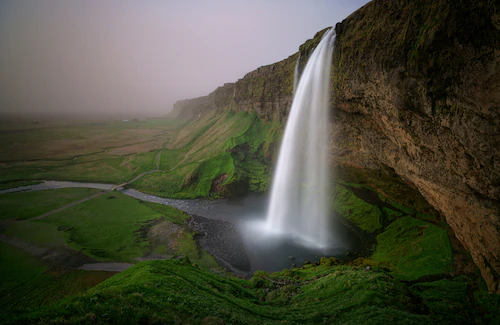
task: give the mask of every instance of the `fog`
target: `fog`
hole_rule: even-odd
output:
[[[8,113],[100,115],[120,114],[158,116],[167,114],[176,100],[206,95],[226,82],[233,82],[260,66],[277,62],[296,52],[301,44],[323,28],[332,26],[369,1],[363,0],[311,0],[307,1],[275,0],[160,1],[92,0],[83,1],[71,0],[0,0],[0,113]]]

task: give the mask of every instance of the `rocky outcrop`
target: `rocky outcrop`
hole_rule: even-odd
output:
[[[493,1],[455,1],[447,0],[425,1],[398,0],[394,1],[374,0],[336,26],[337,36],[332,69],[332,164],[341,167],[381,173],[396,173],[411,187],[416,189],[444,216],[459,240],[467,248],[491,291],[500,292],[500,3]],[[299,52],[280,62],[255,70],[233,84],[227,84],[205,97],[176,103],[177,107],[193,107],[183,113],[185,117],[194,117],[214,109],[244,110],[257,113],[264,120],[285,120],[291,103],[293,90],[293,73],[299,54],[301,69],[325,30],[301,46]]]
[[[428,2],[400,1],[373,1],[336,26],[337,36],[333,73],[335,105],[338,109],[334,119],[336,144],[334,158],[337,163],[372,169],[388,166],[409,183],[413,184],[434,207],[442,213],[460,241],[470,252],[490,290],[500,292],[500,49],[500,4],[486,1],[443,1]]]

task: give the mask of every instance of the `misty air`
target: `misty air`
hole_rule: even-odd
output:
[[[300,1],[127,1],[5,0],[0,3],[0,220],[0,324],[321,324],[497,324],[500,320],[500,120],[500,19],[500,4],[491,1],[461,2],[442,0],[429,2],[372,0]]]

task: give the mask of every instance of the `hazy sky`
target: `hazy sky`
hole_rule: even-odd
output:
[[[365,4],[367,0],[179,0],[136,0],[0,0],[0,112],[16,111],[49,112],[60,111],[97,114],[105,112],[152,112],[156,115],[162,115],[169,111],[176,100],[206,95],[226,82],[233,82],[260,66],[277,62],[296,52],[299,46],[321,29],[334,25]]]

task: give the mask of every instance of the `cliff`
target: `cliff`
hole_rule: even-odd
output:
[[[500,292],[500,119],[500,4],[486,1],[373,1],[336,26],[337,33],[334,66],[332,74],[336,112],[334,120],[336,144],[334,158],[338,164],[347,164],[362,168],[377,169],[389,167],[405,180],[415,186],[430,203],[443,214],[459,240],[470,252],[490,290]]]
[[[212,110],[230,109],[236,112],[245,111],[258,114],[260,118],[267,121],[275,119],[282,120],[286,119],[293,99],[294,72],[297,61],[300,55],[300,67],[304,67],[309,56],[319,42],[326,29],[316,33],[314,38],[303,44],[298,52],[277,63],[261,67],[247,74],[235,83],[227,83],[218,88],[207,96],[177,101],[174,105],[171,115],[175,117],[196,118],[207,113]]]
[[[500,124],[500,5],[491,1],[372,1],[336,26],[337,36],[332,69],[332,163],[340,168],[358,171],[360,175],[398,175],[401,180],[421,193],[429,203],[443,215],[457,237],[471,255],[491,291],[500,292]],[[278,63],[257,69],[235,83],[224,85],[206,97],[178,102],[175,109],[181,116],[195,118],[214,110],[245,111],[256,114],[264,121],[285,121],[292,100],[294,67],[299,56],[301,68],[325,31],[323,30],[300,47],[299,52]],[[384,193],[390,197],[399,193]]]

